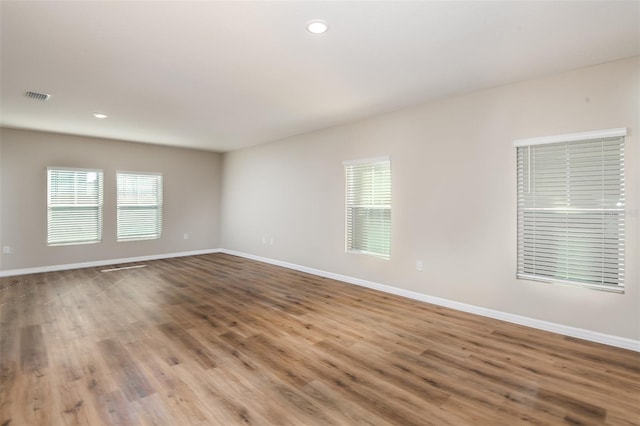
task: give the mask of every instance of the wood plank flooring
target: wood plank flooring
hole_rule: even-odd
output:
[[[0,426],[35,425],[482,425],[557,424],[640,425],[640,354],[459,312],[228,255],[216,254],[146,262],[147,267],[104,272],[97,268],[0,278]]]

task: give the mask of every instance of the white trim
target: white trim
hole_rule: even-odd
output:
[[[640,352],[640,340],[635,340],[564,325],[503,312],[491,309],[436,297],[387,285],[286,262],[231,250],[218,248],[172,253],[79,263],[0,271],[0,277],[4,277],[101,266],[198,255],[216,253],[224,253],[279,266],[347,283],[353,284],[412,299],[457,310],[500,320],[581,339]]]
[[[160,254],[116,259],[112,259],[69,264],[54,265],[30,268],[7,270],[0,270],[0,277],[6,277],[20,275],[32,274],[57,271],[86,268],[126,263],[139,262],[179,257],[192,256],[205,254],[218,253],[222,249],[205,249],[192,251]]]
[[[162,172],[144,172],[132,171],[120,170],[116,170],[116,179],[118,174],[138,175],[153,176],[158,176],[162,177]]]
[[[545,283],[577,288],[585,288],[613,293],[624,294],[625,290],[624,285],[605,285],[591,284],[558,279],[554,279],[542,276],[526,274],[521,274],[517,273],[515,278],[526,280],[541,282]]]
[[[504,312],[432,296],[387,285],[316,269],[291,263],[221,248],[220,252],[287,268],[319,276],[365,287],[400,296],[457,310],[495,319],[576,338],[640,352],[640,340],[636,340],[597,332]]]
[[[74,171],[89,172],[99,172],[104,174],[104,170],[103,169],[91,168],[80,168],[74,167],[52,166],[47,166],[46,169],[47,171],[54,170]]]
[[[350,166],[364,164],[370,164],[390,161],[390,157],[388,156],[379,156],[381,157],[376,157],[360,159],[352,160],[346,160],[342,162],[343,166]]]
[[[577,133],[530,138],[522,139],[518,139],[513,142],[515,147],[528,146],[564,142],[578,141],[598,139],[603,138],[627,136],[627,128],[612,128],[614,129],[609,129],[583,132]]]

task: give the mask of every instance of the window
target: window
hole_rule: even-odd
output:
[[[624,230],[625,208],[624,177],[624,138],[627,129],[613,129],[602,131],[516,141],[517,153],[518,250],[517,261],[517,278],[566,283],[607,290],[622,291],[624,280]]]
[[[126,241],[161,238],[162,230],[162,175],[152,173],[133,173],[117,172],[117,241]]]
[[[374,159],[344,162],[346,177],[346,251],[375,255],[386,259],[390,257],[391,224],[391,177],[390,162],[388,157]]]
[[[47,172],[47,244],[51,246],[58,245],[97,243],[101,241],[102,237],[103,183],[103,174],[101,170],[74,169],[48,167]]]

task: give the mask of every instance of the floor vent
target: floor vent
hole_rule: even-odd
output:
[[[108,272],[124,270],[139,268],[143,268],[147,266],[148,265],[135,265],[133,266],[119,267],[101,270],[101,272]]]

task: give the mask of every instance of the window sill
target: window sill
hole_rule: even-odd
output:
[[[546,278],[532,275],[521,274],[517,274],[516,277],[518,279],[540,282],[551,284],[564,286],[578,288],[583,288],[614,293],[621,294],[625,293],[623,286],[612,286],[593,284],[589,284],[570,281],[555,279]]]

